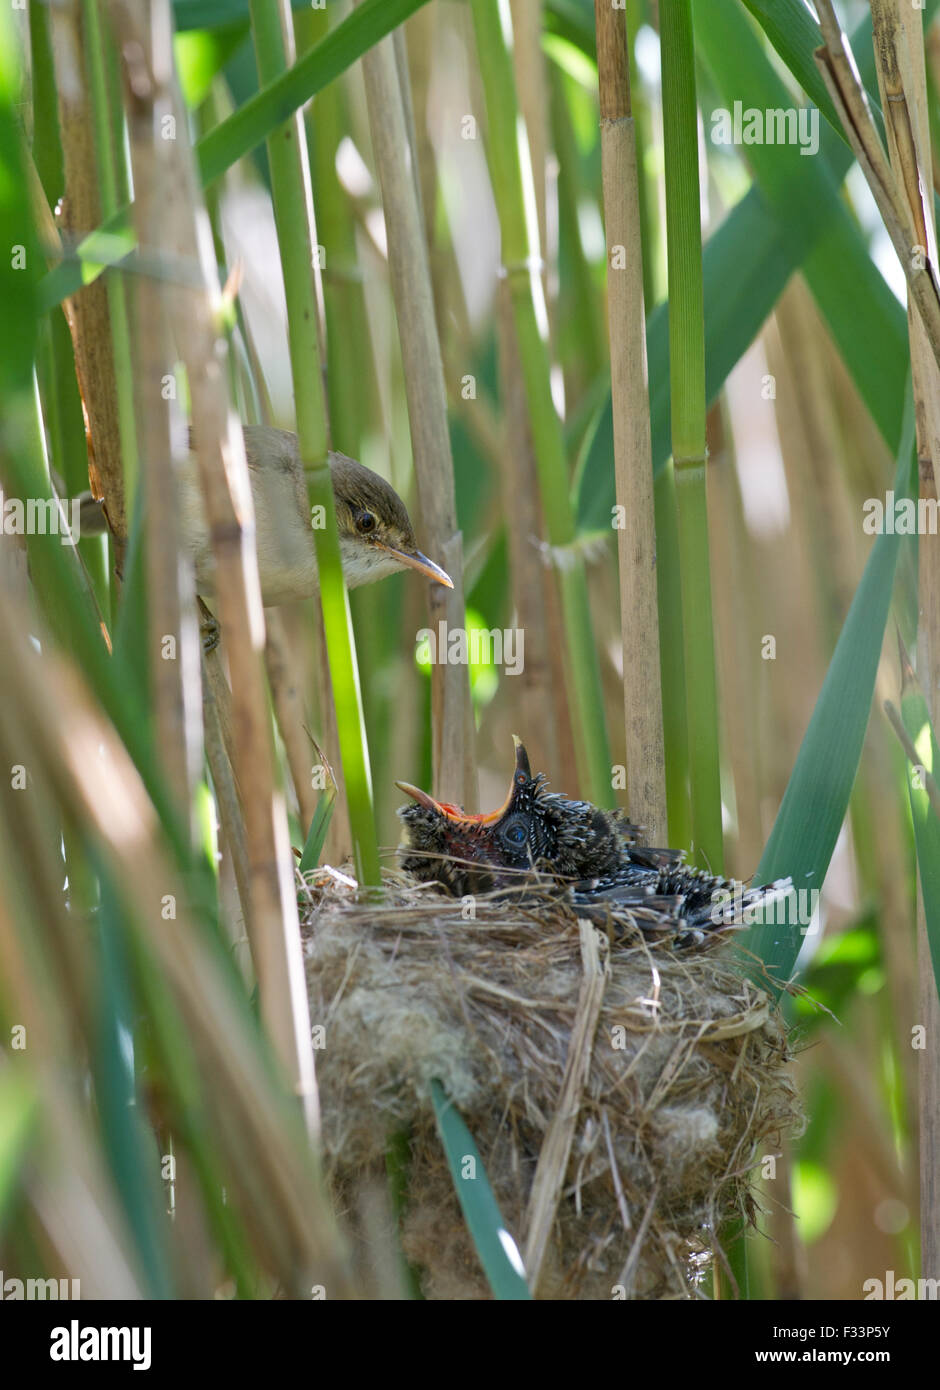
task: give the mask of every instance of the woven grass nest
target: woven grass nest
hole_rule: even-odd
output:
[[[725,944],[687,953],[638,939],[613,939],[557,900],[534,907],[479,897],[470,921],[460,902],[397,871],[385,871],[382,894],[368,897],[330,870],[307,879],[304,937],[312,1024],[324,1029],[317,1061],[328,1172],[341,1208],[354,1208],[356,1186],[382,1175],[389,1136],[408,1129],[412,1144],[401,1242],[428,1299],[483,1299],[492,1297],[459,1207],[430,1104],[430,1080],[437,1077],[469,1126],[537,1297],[562,1299],[695,1297],[713,1232],[734,1212],[752,1219],[754,1168],[800,1121],[785,1030],[768,996],[747,979]]]

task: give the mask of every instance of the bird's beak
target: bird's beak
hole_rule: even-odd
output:
[[[377,543],[381,548],[394,557],[403,565],[413,569],[448,588],[453,589],[453,582],[445,570],[436,564],[419,551],[411,552],[404,551]]]
[[[401,781],[396,781],[395,785],[404,793],[425,809],[429,810],[445,816],[449,811],[454,812],[458,809],[438,802],[428,794],[411,784]]]
[[[424,808],[444,817],[453,822],[468,825],[485,825],[495,823],[510,809],[517,787],[517,783],[523,783],[531,779],[531,775],[528,757],[522,741],[515,735],[513,736],[516,758],[516,770],[505,801],[496,811],[483,814],[465,814],[462,809],[451,804],[438,802],[427,793],[405,782],[398,781],[395,785],[403,792]]]
[[[531,779],[531,770],[527,752],[521,740],[516,734],[512,735],[514,745],[516,764],[516,774],[523,773],[526,779]]]
[[[461,808],[451,804],[438,802],[428,794],[408,783],[399,781],[394,785],[424,808],[433,812],[454,823],[477,826],[494,823],[507,811],[512,794],[512,788],[505,804],[495,811],[488,813],[466,814]]]

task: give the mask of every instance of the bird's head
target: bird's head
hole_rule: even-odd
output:
[[[380,579],[403,568],[410,568],[447,587],[454,588],[447,573],[419,550],[410,518],[402,500],[387,481],[360,463],[342,454],[331,453],[330,458],[341,556],[347,588]]]
[[[519,884],[526,871],[538,869],[561,879],[581,880],[611,874],[622,861],[625,828],[615,814],[609,815],[590,804],[547,792],[545,774],[532,775],[527,752],[515,735],[515,770],[504,805],[489,814],[467,815],[459,808],[436,800],[408,783],[396,783],[416,803],[398,810],[404,827],[401,851],[402,868],[425,880],[438,880],[456,896]]]

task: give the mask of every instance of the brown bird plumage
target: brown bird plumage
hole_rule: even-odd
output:
[[[263,603],[272,606],[312,596],[320,588],[306,482],[296,434],[264,426],[245,426],[243,431],[255,510],[257,551]],[[410,517],[400,497],[386,480],[345,454],[331,452],[328,456],[333,482],[343,574],[350,589],[409,567],[446,586],[453,587],[448,575],[419,551]],[[192,466],[182,474],[180,493],[181,523],[186,545],[194,557],[198,593],[211,596],[214,589],[214,565],[196,468]]]
[[[273,606],[313,596],[319,588],[313,526],[297,436],[291,432],[262,425],[248,425],[243,430],[255,516],[259,576],[264,606]],[[328,457],[333,483],[340,551],[346,585],[351,588],[409,568],[451,589],[453,584],[447,573],[419,550],[413,527],[402,499],[384,478],[344,454],[331,452]],[[195,455],[191,451],[177,479],[182,543],[194,561],[197,593],[208,598],[215,593],[215,569]],[[85,534],[101,533],[106,527],[101,505],[89,497],[81,503],[81,531]]]

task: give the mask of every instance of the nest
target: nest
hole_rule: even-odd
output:
[[[426,1298],[488,1298],[490,1292],[462,1217],[434,1120],[429,1082],[438,1077],[472,1132],[509,1231],[524,1255],[530,1286],[546,1298],[654,1298],[694,1296],[721,1223],[735,1214],[752,1221],[754,1168],[800,1123],[785,1030],[767,995],[753,985],[725,946],[690,953],[603,933],[555,898],[534,905],[476,898],[472,921],[461,903],[402,874],[386,872],[382,894],[370,900],[327,870],[310,881],[304,933],[312,1024],[323,1028],[317,1058],[324,1145],[331,1181],[344,1208],[358,1185],[382,1171],[391,1134],[410,1133],[410,1160],[401,1235],[405,1256],[418,1271]]]

